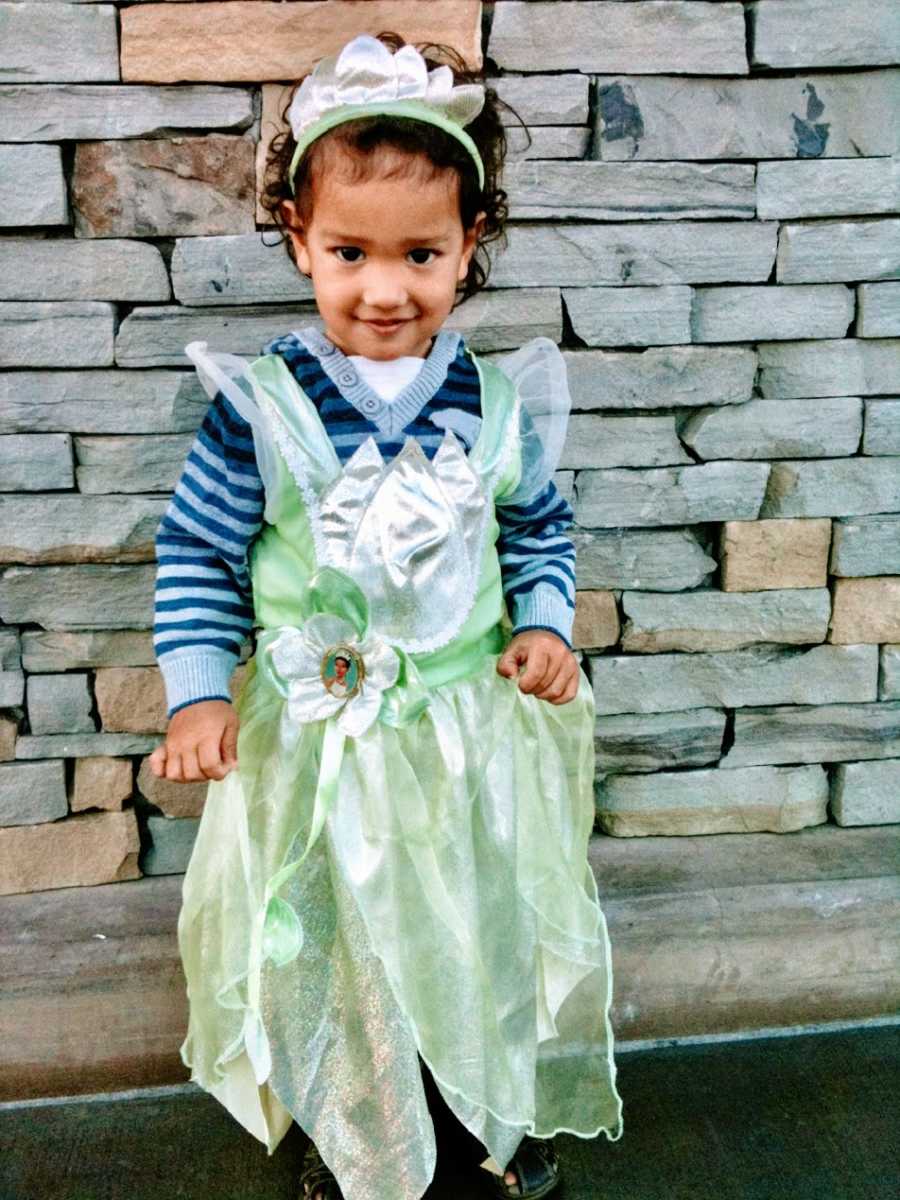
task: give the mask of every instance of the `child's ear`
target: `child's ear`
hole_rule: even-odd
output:
[[[464,231],[464,236],[462,254],[458,276],[459,281],[465,280],[468,272],[469,264],[484,226],[486,215],[485,211],[480,211],[476,216],[471,228]]]
[[[285,200],[281,202],[281,215],[292,243],[298,268],[305,274],[311,274],[311,267],[309,255],[306,243],[306,233],[298,214],[296,205],[293,201]]]

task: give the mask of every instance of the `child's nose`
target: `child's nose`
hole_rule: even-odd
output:
[[[365,282],[363,290],[363,299],[364,303],[378,309],[396,309],[405,303],[408,295],[406,285],[398,272],[388,271],[380,271],[370,275]]]

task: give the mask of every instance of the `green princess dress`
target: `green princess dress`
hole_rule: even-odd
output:
[[[504,1168],[525,1134],[621,1137],[622,1121],[609,1012],[612,990],[611,946],[586,852],[594,815],[594,699],[583,671],[575,700],[558,706],[525,693],[495,669],[511,633],[502,590],[494,503],[522,486],[523,391],[504,370],[471,354],[481,381],[482,422],[469,454],[450,428],[431,462],[412,436],[389,463],[370,437],[342,467],[317,411],[277,353],[247,361],[187,346],[208,393],[221,387],[250,423],[267,496],[264,524],[249,553],[258,641],[238,697],[238,768],[211,783],[185,880],[177,934],[187,983],[189,1026],[180,1054],[194,1079],[273,1152],[294,1119],[314,1141],[348,1200],[419,1200],[433,1178],[437,1149],[417,1058],[421,1054],[449,1107]]]

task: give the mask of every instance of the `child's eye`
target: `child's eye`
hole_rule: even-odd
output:
[[[421,247],[410,251],[410,255],[437,255],[437,251],[427,248]],[[417,265],[426,265],[423,261],[416,259]]]
[[[342,256],[342,252],[348,251],[352,254],[361,254],[359,247],[347,246],[340,246],[335,248],[334,252],[340,256]],[[352,263],[358,262],[359,260],[355,258],[348,259],[341,257],[341,261]]]

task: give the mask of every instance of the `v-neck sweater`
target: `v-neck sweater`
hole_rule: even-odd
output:
[[[230,699],[228,682],[253,623],[252,595],[247,556],[250,544],[262,528],[265,495],[256,460],[251,428],[220,391],[211,401],[156,534],[157,570],[153,640],[157,660],[166,684],[168,715],[201,699]],[[470,452],[481,424],[480,381],[461,334],[441,329],[416,375],[388,402],[366,380],[364,371],[312,325],[268,341],[261,352],[279,354],[316,408],[342,465],[368,436],[375,439],[385,459],[399,453],[408,435],[415,437],[430,460],[450,427]],[[570,646],[575,600],[575,548],[565,531],[574,521],[573,511],[552,482],[526,506],[497,504],[498,548],[504,593],[515,633],[531,628],[551,629]]]

